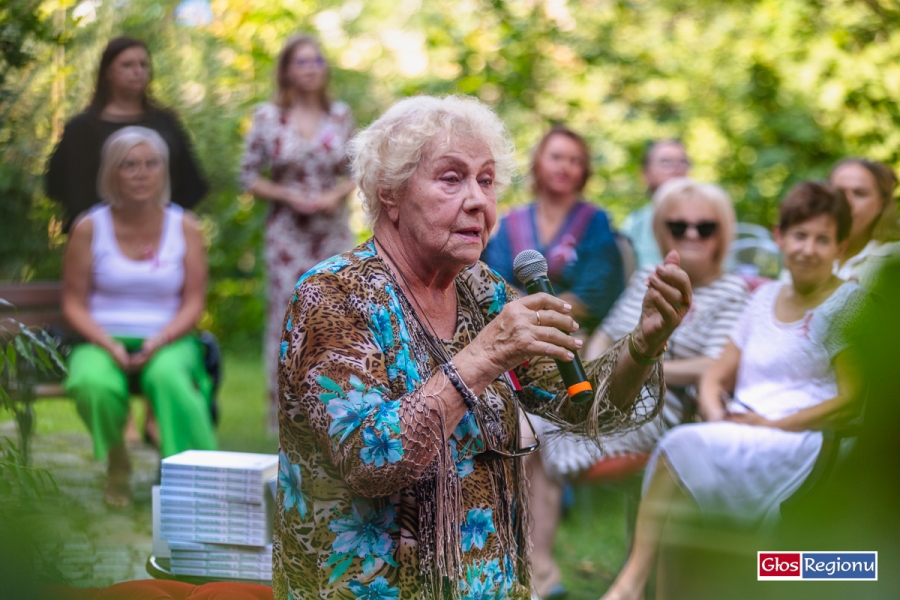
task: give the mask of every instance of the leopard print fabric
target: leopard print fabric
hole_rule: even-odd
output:
[[[435,359],[416,353],[388,269],[371,241],[322,263],[300,278],[286,314],[279,354],[279,395],[280,462],[275,523],[273,590],[276,599],[411,599],[428,597],[419,565],[419,508],[414,487],[423,470],[414,464],[401,428],[401,406],[416,401],[415,393],[439,367]],[[447,445],[455,465],[461,498],[461,572],[457,581],[447,581],[444,595],[468,600],[478,598],[531,598],[521,538],[505,544],[494,522],[498,514],[514,514],[514,519],[523,518],[525,498],[520,496],[522,469],[513,460],[502,460],[502,477],[475,457],[486,449],[476,421],[469,412],[451,434]],[[452,357],[479,333],[475,324],[492,320],[516,292],[481,262],[459,275],[476,298],[482,317],[470,314],[460,301],[456,333],[444,344]],[[556,365],[542,357],[515,371],[520,382],[530,393],[522,395],[529,411],[541,413],[559,405],[554,394],[526,387],[540,378],[546,388]],[[518,437],[518,420],[513,387],[507,377],[498,378],[480,398],[499,411],[510,451]],[[506,481],[512,490],[494,490],[498,480]]]

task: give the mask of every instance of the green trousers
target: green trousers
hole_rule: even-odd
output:
[[[193,336],[185,336],[159,349],[138,375],[141,392],[149,399],[159,424],[162,458],[190,449],[214,450],[217,446],[209,409],[212,389],[212,383],[203,366],[201,343]],[[122,444],[129,410],[129,377],[106,350],[93,344],[81,344],[74,348],[68,358],[68,377],[65,383],[66,393],[75,401],[79,414],[92,434],[95,456],[99,461],[105,459],[111,447]],[[139,352],[143,340],[134,338],[117,338],[129,352]]]

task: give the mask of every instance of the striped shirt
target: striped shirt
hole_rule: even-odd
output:
[[[742,277],[725,272],[721,277],[706,285],[693,288],[693,303],[681,324],[670,337],[665,359],[682,359],[703,356],[718,359],[749,297],[747,286]],[[643,299],[647,289],[646,282],[655,266],[638,270],[632,277],[627,288],[600,327],[611,340],[616,340],[626,335],[636,327],[640,318]]]

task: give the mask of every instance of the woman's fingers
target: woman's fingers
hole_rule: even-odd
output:
[[[724,418],[724,420],[734,423],[739,424],[753,425],[752,419],[746,414],[742,413],[727,413]]]
[[[502,310],[500,315],[478,337],[484,336],[484,342],[491,353],[497,355],[492,360],[509,368],[537,356],[547,356],[564,361],[570,361],[583,344],[582,340],[575,338],[567,333],[578,330],[578,325],[568,313],[572,307],[564,301],[547,294],[539,293],[507,304]]]
[[[555,328],[569,333],[579,330],[579,325],[571,317],[551,310],[543,309],[535,311],[535,315],[526,315],[526,320],[539,327]]]
[[[519,299],[516,302],[532,310],[546,309],[565,314],[571,312],[572,306],[563,300],[543,292],[532,294]]]
[[[671,264],[676,266],[680,266],[680,257],[676,250],[670,250],[664,259],[664,265],[668,265]]]
[[[689,306],[691,300],[685,297],[684,292],[678,288],[654,274],[648,280],[648,287],[659,292],[663,297],[668,302],[678,309]]]
[[[574,351],[579,350],[583,344],[583,341],[553,327],[541,327],[537,329],[537,340]]]
[[[544,356],[565,362],[573,360],[574,356],[574,352],[562,347],[544,341],[541,346],[532,356]]]
[[[681,302],[686,306],[690,306],[692,299],[692,291],[689,278],[686,272],[676,265],[672,264],[664,264],[656,267],[655,274],[659,282],[668,286],[673,289],[678,291],[681,296]]]
[[[124,346],[120,343],[117,343],[110,351],[115,361],[123,370],[127,370],[130,364],[130,357]]]
[[[668,299],[657,289],[652,288],[647,290],[647,297],[650,301],[652,306],[658,312],[665,322],[670,324],[677,321],[679,313],[676,309],[673,302]]]
[[[648,278],[644,304],[644,312],[640,324],[645,343],[654,349],[662,349],[667,338],[688,312],[692,301],[692,292],[688,275],[680,268],[677,254],[673,252],[667,256],[664,264],[658,266]]]
[[[518,300],[510,306],[520,305],[516,308],[516,315],[530,325],[541,327],[553,327],[568,332],[578,331],[579,326],[568,313],[572,310],[571,305],[560,299],[545,293],[538,293]]]

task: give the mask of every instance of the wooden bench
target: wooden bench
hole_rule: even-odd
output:
[[[61,307],[62,285],[61,281],[40,281],[27,283],[11,282],[0,282],[0,297],[13,306],[0,304],[0,319],[11,318],[28,327],[39,327],[45,330],[56,340],[58,348],[64,356],[68,353],[69,345],[77,338],[64,318]],[[10,398],[22,407],[15,411],[20,441],[20,448],[27,461],[29,442],[34,430],[34,402],[41,399],[64,398],[65,394],[62,384],[62,373],[54,380],[26,379],[11,383]],[[217,393],[221,378],[221,353],[217,339],[209,332],[199,332],[199,338],[205,349],[204,357],[206,370],[210,374],[213,384],[211,415],[215,425],[218,421]],[[130,391],[134,394],[140,394],[136,376],[130,380]]]

